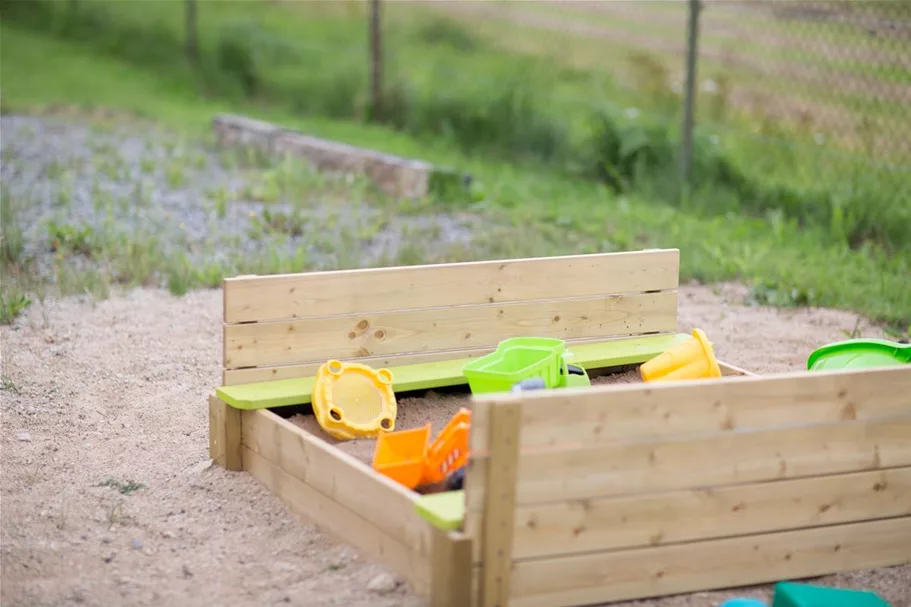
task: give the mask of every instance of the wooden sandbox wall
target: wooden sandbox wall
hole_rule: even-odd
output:
[[[326,359],[356,360],[379,368],[475,357],[490,353],[501,339],[529,334],[564,338],[570,345],[616,338],[670,335],[677,331],[678,250],[669,249],[631,252],[263,276],[239,276],[225,280],[223,387],[281,381],[311,376]],[[471,539],[466,532],[441,533],[415,512],[418,495],[376,473],[373,469],[267,409],[243,410],[231,407],[214,395],[210,399],[210,455],[221,467],[251,473],[292,510],[399,573],[435,607],[463,607],[472,604]],[[739,371],[723,365],[727,373]]]
[[[417,494],[378,474],[368,465],[267,409],[236,409],[214,395],[210,399],[210,455],[221,467],[249,472],[295,512],[401,574],[434,607],[574,606],[811,576],[845,570],[911,562],[911,369],[756,376],[721,362],[724,379],[667,384],[628,384],[472,399],[471,463],[466,475],[466,526],[459,532],[441,532],[415,513]],[[677,332],[678,250],[653,251],[234,278],[225,281],[223,387],[258,386],[308,378],[330,357],[401,369],[411,365],[468,359],[491,352],[501,339],[529,334],[560,337],[572,346],[614,339],[656,340]]]
[[[737,586],[911,562],[911,370],[902,367],[858,372],[797,373],[658,385],[625,385],[479,398],[473,402],[472,464],[466,477],[466,532],[474,539],[472,557],[477,605],[518,607],[573,606]]]

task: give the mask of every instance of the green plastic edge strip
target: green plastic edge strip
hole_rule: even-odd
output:
[[[568,362],[582,367],[587,370],[642,363],[691,338],[690,334],[672,334],[620,339],[569,345],[568,350],[574,355]],[[234,408],[250,410],[310,404],[316,377],[310,377],[241,384],[216,388],[217,397]],[[462,358],[449,360],[392,367],[393,387],[396,393],[468,384],[461,368],[473,358]]]
[[[465,511],[465,499],[463,490],[457,490],[420,496],[415,502],[416,512],[424,519],[436,527],[446,531],[455,531],[462,527]]]

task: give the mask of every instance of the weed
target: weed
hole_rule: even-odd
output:
[[[841,330],[847,339],[856,339],[862,336],[862,331],[860,327],[861,323],[861,318],[859,317],[855,319],[855,324],[852,330]]]
[[[258,234],[262,235],[267,234],[282,234],[291,237],[297,237],[302,236],[307,225],[307,220],[300,213],[294,212],[286,212],[275,210],[263,209],[261,215],[253,218],[251,229],[254,237]]]
[[[187,177],[184,171],[184,165],[182,160],[172,162],[167,166],[166,175],[168,186],[172,189],[178,189],[183,186],[186,182]]]
[[[772,281],[759,281],[752,286],[746,302],[749,305],[765,305],[779,307],[808,307],[816,305],[816,296],[813,291],[796,287],[784,287]]]
[[[67,224],[59,224],[52,220],[47,225],[51,250],[57,252],[90,256],[93,250],[94,229],[88,225],[78,227]]]
[[[227,214],[228,194],[224,186],[218,187],[220,188],[215,189],[209,193],[209,197],[214,207],[216,214],[219,219],[224,219]]]
[[[0,188],[0,253],[2,253],[2,260],[4,264],[12,264],[19,261],[24,249],[24,239],[21,227],[18,220],[18,207],[5,186]]]
[[[129,495],[139,490],[146,488],[144,484],[129,480],[121,481],[114,478],[109,478],[95,486],[100,487],[108,487],[116,490],[123,495]]]
[[[9,325],[32,304],[32,300],[24,293],[14,287],[5,293],[0,293],[0,324],[5,325]]]
[[[887,327],[884,330],[885,335],[890,338],[896,340],[900,343],[906,344],[911,343],[911,324],[909,324],[907,328],[902,331]]]
[[[140,170],[142,174],[151,175],[155,173],[157,167],[157,163],[154,157],[143,156],[140,161]]]
[[[20,390],[13,380],[7,375],[3,374],[0,378],[0,390],[7,392],[10,392],[17,395],[21,394]]]
[[[71,207],[73,201],[75,176],[71,172],[65,172],[60,180],[60,186],[57,192],[57,206],[67,209]]]
[[[186,294],[192,286],[193,274],[189,261],[184,254],[182,254],[170,260],[166,269],[167,285],[171,294],[178,297]]]

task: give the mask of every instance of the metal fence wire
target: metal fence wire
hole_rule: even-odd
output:
[[[688,11],[699,11],[699,23],[696,101],[703,122],[716,126],[750,122],[754,137],[780,143],[784,132],[816,150],[802,155],[806,174],[819,178],[819,173],[839,172],[847,160],[834,158],[847,154],[879,166],[911,169],[911,3],[904,1],[827,1],[809,0],[731,2],[701,0],[689,2]]]
[[[734,194],[721,194],[702,204],[717,213],[742,211],[760,216],[775,216],[822,228],[851,246],[873,241],[891,249],[906,247],[911,237],[911,0],[622,0],[484,1],[476,2],[386,3],[390,78],[427,79],[428,100],[457,138],[474,128],[478,137],[508,139],[512,148],[532,149],[559,157],[560,132],[601,111],[611,116],[605,145],[596,152],[611,172],[658,130],[628,129],[628,121],[661,125],[671,139],[654,139],[648,154],[670,157],[690,191],[723,182]],[[439,50],[433,70],[417,77],[413,52],[400,34],[408,29],[408,15],[430,5],[447,19],[427,22],[420,31],[424,41]],[[629,181],[631,169],[620,168],[618,178],[602,174],[608,182]],[[474,36],[480,36],[500,50],[481,52]],[[651,184],[675,181],[672,175],[660,174]],[[588,150],[576,151],[574,158],[584,164]],[[466,31],[446,24],[453,17]],[[597,131],[583,125],[582,137]],[[514,89],[528,94],[504,94]]]

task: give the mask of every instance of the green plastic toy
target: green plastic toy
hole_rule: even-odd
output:
[[[542,378],[548,388],[561,387],[561,381],[566,374],[563,355],[566,351],[565,341],[559,339],[547,338],[524,337],[508,339],[500,342],[494,352],[470,362],[462,368],[473,394],[510,391],[515,384],[525,379]]]
[[[808,359],[808,370],[864,369],[899,365],[911,363],[911,344],[904,344],[878,339],[853,339],[826,345],[814,351]]]
[[[590,380],[584,368],[567,364],[566,360],[570,355],[563,340],[551,338],[522,337],[508,339],[500,342],[496,350],[490,354],[465,364],[463,371],[473,394],[510,391],[516,384],[528,379],[542,379],[547,389],[571,386],[590,386]]]
[[[890,605],[875,593],[867,591],[841,589],[789,582],[780,582],[775,585],[772,607],[890,607]]]

